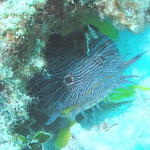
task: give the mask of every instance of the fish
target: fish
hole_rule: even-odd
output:
[[[123,84],[129,82],[128,79],[132,76],[124,76],[123,73],[129,66],[137,61],[144,53],[144,52],[134,57],[128,61],[124,61],[120,54],[118,49],[115,44],[110,38],[105,35],[101,33],[93,26],[88,24],[80,30],[73,32],[67,35],[63,36],[57,33],[50,36],[47,46],[46,50],[44,51],[46,62],[47,60],[46,73],[42,70],[40,73],[36,73],[29,83],[29,93],[33,98],[39,99],[35,109],[41,112],[48,117],[48,118],[45,124],[48,125],[52,123],[59,117],[64,117],[72,120],[76,119],[76,115],[80,113],[84,113],[84,111],[91,108],[107,97],[109,95],[117,88]]]

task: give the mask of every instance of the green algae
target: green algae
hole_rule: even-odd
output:
[[[16,135],[17,140],[16,138],[16,140],[19,145],[20,145],[21,149],[25,149],[36,150],[42,150],[42,144],[43,144],[49,140],[53,137],[53,134],[43,131],[39,131],[34,134],[36,135],[30,136],[32,135],[28,136],[30,135],[26,136],[20,135]]]
[[[34,139],[38,141],[40,143],[44,143],[51,138],[52,138],[52,134],[41,131],[42,132],[37,132],[33,138]]]
[[[58,134],[54,143],[55,147],[59,149],[60,149],[66,146],[68,142],[71,137],[71,134],[70,129],[73,125],[75,122],[76,121],[73,121],[69,123],[69,125],[64,128],[61,129]]]
[[[102,33],[106,35],[111,38],[111,39],[115,41],[116,40],[117,40],[119,32],[118,34],[118,31],[112,24],[109,20],[99,20],[101,19],[97,16],[89,16],[85,19],[85,23],[88,24],[90,24],[94,26]]]
[[[150,89],[150,87],[146,87],[139,85],[132,85],[122,88],[117,88],[114,92],[110,94],[109,99],[105,99],[104,101],[114,103],[118,103],[122,102],[134,100],[133,99],[136,94],[137,89],[138,90],[143,91],[149,91]]]

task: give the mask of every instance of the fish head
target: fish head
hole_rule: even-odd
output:
[[[57,89],[57,98],[60,100],[56,102],[58,102],[62,112],[67,109],[68,110],[78,109],[79,108],[83,110],[87,109],[101,100],[113,89],[116,83],[119,79],[121,75],[120,70],[120,65],[119,65],[121,61],[119,55],[118,50],[114,44],[114,42],[104,35],[100,33],[94,28],[88,25],[85,29],[84,36],[85,39],[80,41],[84,48],[86,53],[82,56],[79,50],[72,50],[71,53],[70,58],[63,56],[66,58],[64,63],[66,66],[61,73],[59,71],[59,77],[60,77],[57,81],[59,82],[59,86]],[[78,42],[80,38],[76,38]],[[68,59],[73,59],[69,62]]]

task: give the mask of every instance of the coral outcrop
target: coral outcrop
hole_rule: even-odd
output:
[[[42,56],[41,51],[45,44],[44,40],[47,33],[45,32],[47,16],[43,10],[46,4],[46,1],[42,0],[17,1],[13,0],[14,1],[8,1],[1,3],[0,12],[0,108],[0,117],[1,115],[0,124],[0,149],[13,149],[17,150],[19,146],[14,146],[13,142],[15,137],[12,134],[12,130],[14,126],[19,123],[23,123],[24,121],[28,119],[27,105],[31,102],[31,98],[27,94],[25,88],[25,81],[34,73],[32,72],[40,70],[45,64],[44,60]]]
[[[114,24],[117,26],[119,25],[121,29],[122,28],[127,28],[131,31],[135,33],[137,33],[143,31],[144,25],[149,22],[147,18],[148,18],[149,14],[147,12],[150,6],[150,1],[146,1],[138,0],[140,1],[132,0],[134,1],[124,0],[126,1],[114,0],[109,1],[107,0],[102,0],[98,3],[100,4],[97,4],[99,13],[101,18],[105,17],[103,16],[107,16],[111,18],[112,18]]]
[[[145,1],[141,0],[102,0],[93,0],[95,1],[87,0],[81,0],[77,1],[73,0],[69,0],[70,2],[78,8],[79,6],[83,6],[82,7],[95,10],[102,20],[103,19],[107,17],[111,19],[112,19],[114,25],[119,28],[121,29],[126,28],[135,33],[137,33],[143,31],[144,25],[147,23],[149,23],[149,16],[150,16],[149,12],[150,6],[150,2],[149,0]]]

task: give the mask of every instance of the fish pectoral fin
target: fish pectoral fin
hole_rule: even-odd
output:
[[[45,125],[49,125],[57,119],[60,114],[60,112],[53,112],[49,117],[48,121],[45,123]]]

